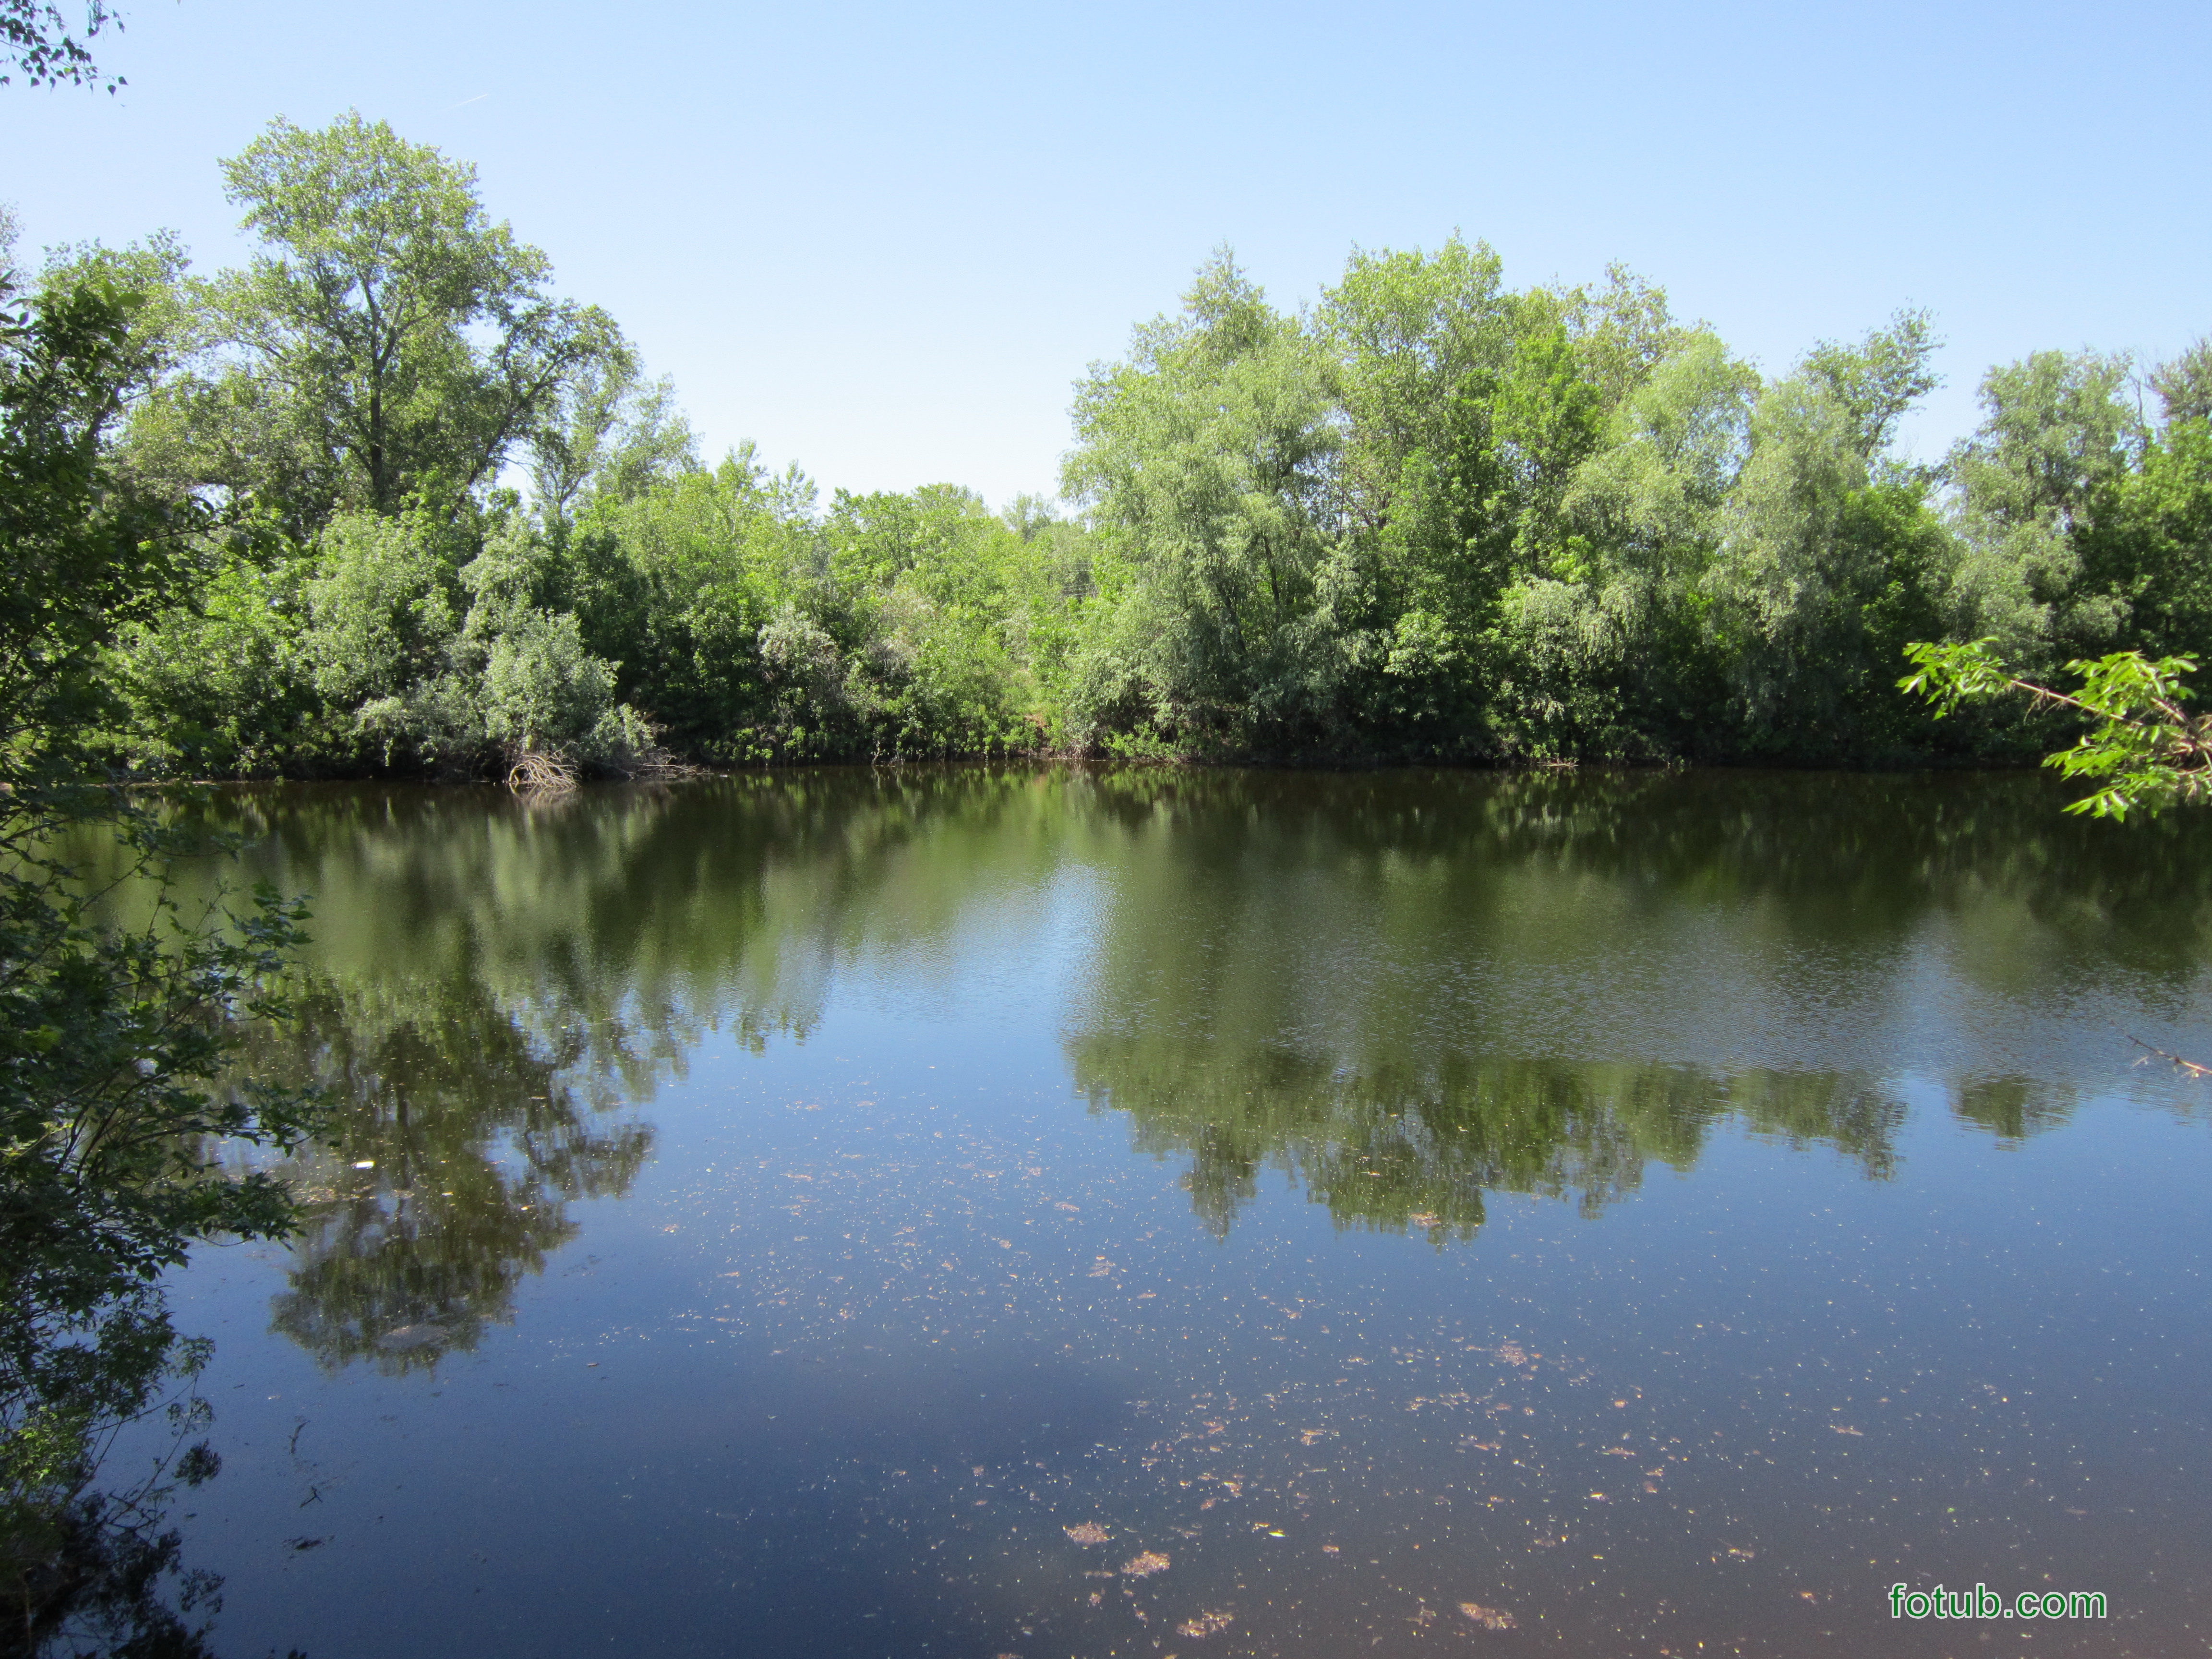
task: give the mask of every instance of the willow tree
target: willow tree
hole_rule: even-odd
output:
[[[1705,583],[1736,694],[1739,741],[1746,750],[1806,759],[1908,751],[1927,742],[1924,712],[1896,694],[1893,665],[1906,641],[1937,631],[1956,550],[1930,502],[1934,478],[1893,453],[1898,422],[1936,383],[1928,362],[1936,346],[1925,314],[1905,311],[1856,343],[1821,343],[1789,374],[1763,387],[1751,410],[1747,457],[1723,514],[1718,555]]]
[[[1138,327],[1127,360],[1094,368],[1078,390],[1073,417],[1078,442],[1066,466],[1066,493],[1088,502],[1127,560],[1130,580],[1101,616],[1085,695],[1094,720],[1115,702],[1196,746],[1300,744],[1331,719],[1339,672],[1326,576],[1339,543],[1334,521],[1333,464],[1340,440],[1319,343],[1300,322],[1275,310],[1224,249],[1201,270],[1177,313]]]

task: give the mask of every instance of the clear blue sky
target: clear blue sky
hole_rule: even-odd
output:
[[[2191,3],[1913,3],[1295,5],[653,5],[124,0],[128,32],[101,45],[131,84],[118,95],[0,88],[0,185],[32,246],[177,228],[206,270],[241,256],[216,166],[278,113],[315,125],[350,106],[479,166],[487,205],[552,255],[563,290],[606,305],[678,391],[713,452],[745,436],[831,485],[868,489],[957,480],[1000,504],[1019,489],[1054,489],[1071,384],[1090,361],[1120,354],[1133,321],[1169,307],[1207,250],[1225,240],[1279,302],[1310,301],[1352,247],[1433,246],[1456,228],[1497,247],[1514,283],[1595,277],[1616,259],[1649,276],[1772,373],[1819,337],[1856,335],[1906,302],[1936,312],[1947,382],[1908,435],[1926,453],[1971,427],[1981,370],[2036,348],[2091,345],[2161,356],[2212,327],[2211,4]]]

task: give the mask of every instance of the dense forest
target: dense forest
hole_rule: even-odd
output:
[[[1897,684],[1908,641],[1985,639],[2029,674],[2108,651],[2202,654],[2212,641],[2212,345],[2154,368],[2094,351],[2039,353],[1983,377],[1981,427],[1934,466],[1899,453],[1898,422],[1933,385],[1931,319],[1905,311],[1853,343],[1824,342],[1771,378],[1625,270],[1592,286],[1509,288],[1489,247],[1455,238],[1432,252],[1357,252],[1310,309],[1278,309],[1223,251],[1202,266],[1181,302],[1077,386],[1060,501],[1023,497],[997,512],[957,484],[831,498],[743,447],[712,463],[611,317],[555,295],[548,258],[486,212],[471,168],[354,115],[318,131],[277,121],[222,169],[260,252],[246,268],[198,276],[175,239],[56,250],[8,282],[48,308],[96,291],[129,309],[107,398],[82,416],[118,479],[201,515],[176,599],[119,632],[108,672],[122,693],[96,752],[130,776],[485,775],[533,753],[584,768],[1010,753],[1355,760],[1672,759],[1868,763],[2024,754],[2049,743],[2051,715],[2013,707],[1942,723]]]

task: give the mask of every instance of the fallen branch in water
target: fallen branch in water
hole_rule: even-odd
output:
[[[2176,1069],[2194,1079],[2201,1079],[2212,1077],[2212,1066],[2194,1062],[2153,1045],[2116,1026],[2129,1041],[2147,1052],[2136,1061],[2138,1066],[2148,1064],[2154,1056],[2168,1062]]]

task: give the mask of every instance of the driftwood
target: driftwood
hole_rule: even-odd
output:
[[[563,793],[575,789],[578,781],[573,767],[560,755],[544,751],[526,750],[516,757],[507,777],[507,787],[520,793]]]
[[[2146,1051],[2136,1061],[2137,1065],[2148,1064],[2154,1057],[2168,1062],[2174,1069],[2195,1079],[2203,1079],[2212,1076],[2212,1066],[2190,1060],[2147,1042],[2123,1029],[2121,1034],[2137,1047]]]
[[[704,769],[680,761],[665,749],[653,748],[632,753],[618,763],[609,763],[609,769],[617,775],[632,781],[662,781],[706,775]]]

